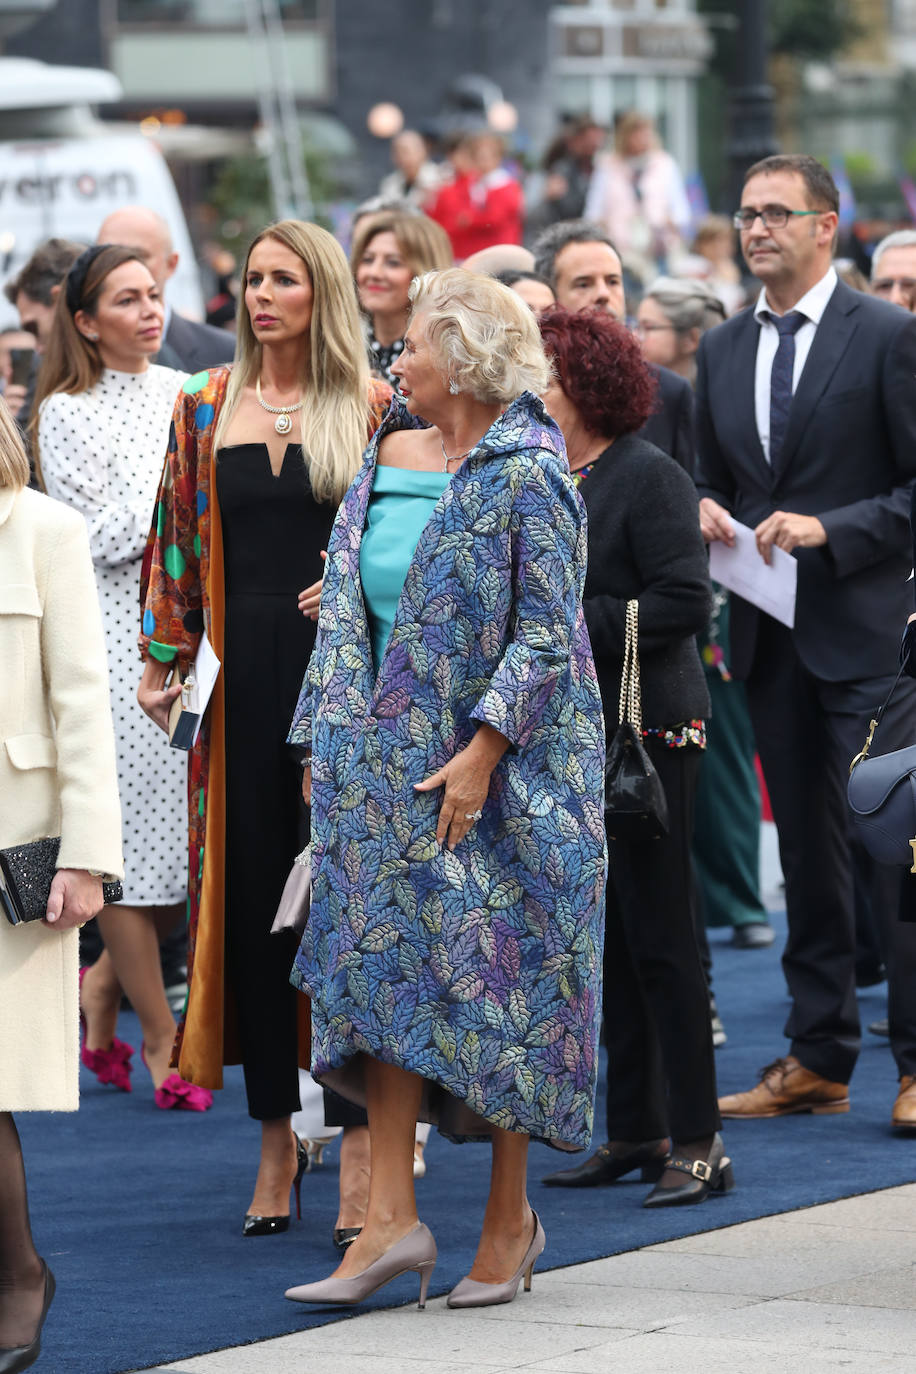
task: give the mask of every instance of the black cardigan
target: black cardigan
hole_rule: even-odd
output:
[[[706,629],[712,605],[706,550],[699,530],[697,493],[690,478],[672,458],[636,435],[627,435],[605,450],[579,488],[588,515],[588,565],[583,606],[594,655],[609,733],[616,727],[625,633],[626,600],[639,599],[639,646],[644,727],[669,726],[709,715],[710,701],[694,635]]]

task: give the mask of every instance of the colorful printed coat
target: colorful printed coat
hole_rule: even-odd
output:
[[[380,439],[389,431],[418,425],[396,399],[337,515],[330,543],[316,640],[289,740],[312,750],[313,895],[309,922],[293,971],[293,982],[312,996],[313,1072],[354,1100],[362,1098],[360,1051],[417,1073],[430,1084],[424,1109],[448,1135],[485,1135],[487,1121],[571,1149],[586,1147],[591,1136],[596,1075],[606,860],[603,818],[604,739],[601,703],[581,603],[586,561],[585,513],[569,474],[562,437],[536,397],[525,393],[502,414],[453,477],[420,537],[376,680],[359,571],[360,547]],[[442,792],[416,793],[413,787],[467,744],[481,721],[507,736],[512,745],[494,771],[482,818],[452,853],[434,835]]]
[[[206,632],[218,659],[223,660],[225,619],[223,550],[211,445],[231,369],[225,366],[196,374],[187,380],[176,402],[166,460],[142,568],[140,602],[142,614],[141,651],[167,663],[177,659],[185,666],[195,655],[202,631]],[[221,673],[189,763],[189,994],[173,1054],[173,1064],[186,1080],[211,1088],[222,1087],[222,1065],[240,1061],[234,1004],[224,976],[225,797],[225,716]],[[369,394],[368,435],[373,433],[385,412],[391,392],[387,385],[372,381]],[[301,999],[299,1037],[301,1063],[308,1064],[310,1033],[307,1001]]]

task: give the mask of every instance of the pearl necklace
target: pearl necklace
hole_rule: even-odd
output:
[[[256,396],[259,403],[265,410],[277,417],[275,421],[275,431],[281,435],[288,434],[292,427],[291,415],[301,409],[303,404],[302,398],[298,403],[288,406],[271,406],[262,399],[260,376],[256,382]]]

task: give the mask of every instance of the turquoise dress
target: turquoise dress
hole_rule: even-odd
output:
[[[390,637],[401,592],[420,536],[450,480],[449,474],[377,464],[368,507],[367,519],[360,550],[360,575],[368,616],[374,664],[377,673]]]

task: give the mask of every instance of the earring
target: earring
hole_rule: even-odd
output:
[[[99,336],[95,332],[87,336],[89,340],[94,342],[98,340]]]
[[[452,395],[460,394],[460,387],[455,379],[450,379],[449,384],[449,390]]]

